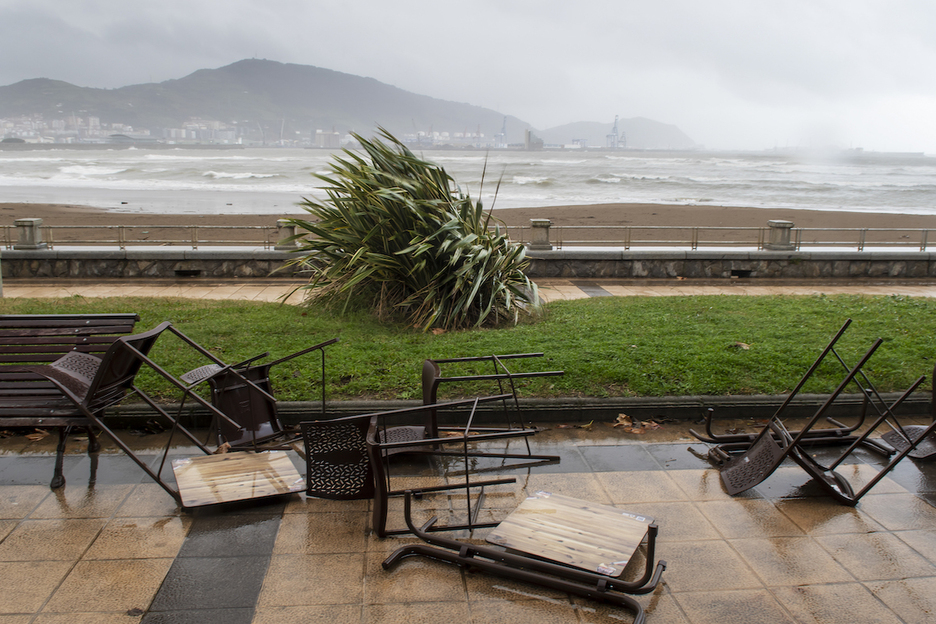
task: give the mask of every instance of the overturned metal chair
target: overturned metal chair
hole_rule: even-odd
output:
[[[182,374],[179,378],[193,388],[200,383],[207,383],[210,388],[211,403],[229,418],[223,419],[214,418],[211,426],[217,445],[228,444],[231,450],[287,450],[291,448],[291,443],[298,440],[300,433],[285,429],[280,421],[270,373],[273,367],[318,350],[321,356],[321,414],[325,414],[325,376],[326,372],[325,347],[338,342],[339,338],[333,338],[275,360],[259,364],[255,362],[269,356],[268,352],[229,366],[224,366],[212,363]]]
[[[441,536],[434,532],[436,518],[432,518],[420,527],[415,526],[411,513],[413,492],[405,492],[404,514],[409,530],[424,543],[405,545],[393,552],[381,565],[389,570],[405,557],[421,556],[503,577],[538,585],[627,608],[635,612],[634,624],[644,624],[645,616],[642,606],[630,596],[650,593],[656,588],[666,567],[666,561],[654,562],[658,528],[652,518],[547,492],[537,492],[528,498],[489,534],[487,541],[497,546],[486,546]],[[622,576],[634,554],[645,539],[646,543],[644,571],[636,580],[624,580]]]
[[[455,483],[419,488],[416,493],[423,494],[462,490],[469,502],[469,490],[481,489],[477,501],[483,501],[483,489],[489,486],[515,483],[515,478],[475,480],[467,468],[468,460],[478,454],[472,447],[475,443],[502,438],[503,432],[490,432],[473,435],[472,419],[480,404],[504,400],[505,394],[444,403],[439,407],[452,408],[467,408],[469,412],[464,433],[454,437],[445,436],[434,438],[399,436],[394,433],[399,421],[407,422],[424,414],[428,407],[421,406],[326,420],[300,422],[304,442],[307,467],[306,490],[309,496],[338,500],[373,499],[372,529],[381,537],[410,532],[401,528],[387,528],[389,498],[403,495],[404,490],[392,488],[390,459],[403,453],[427,457],[456,455],[464,460],[467,469],[458,473],[462,478]],[[467,503],[469,519],[459,525],[447,526],[445,530],[477,528],[492,524],[476,522],[477,504]],[[448,451],[442,448],[460,444],[461,451]],[[435,476],[446,477],[454,473],[440,473]]]
[[[930,432],[931,428],[927,425],[908,425],[899,430],[892,430],[881,435],[882,439],[899,451],[905,450],[911,443],[916,447],[911,449],[908,454],[911,459],[924,460],[931,460],[936,458],[936,435]],[[931,400],[931,421],[936,423],[936,400]],[[936,384],[936,367],[934,367],[933,379]]]
[[[559,462],[559,456],[534,454],[530,446],[529,437],[539,430],[524,421],[516,386],[517,380],[564,375],[563,371],[510,372],[504,360],[544,357],[544,353],[528,353],[442,359],[428,359],[424,361],[422,371],[422,393],[424,405],[433,407],[427,411],[424,421],[425,436],[431,438],[439,437],[439,430],[459,431],[459,427],[440,425],[440,413],[444,413],[444,408],[438,405],[438,389],[444,383],[486,382],[495,383],[499,393],[505,397],[501,402],[501,413],[504,426],[496,427],[472,427],[476,433],[500,433],[504,439],[515,437],[522,439],[524,447],[523,452],[514,452],[491,450],[476,456],[507,460],[519,460],[524,463],[494,466],[490,469],[513,468]],[[443,376],[439,364],[470,364],[475,363],[491,363],[493,373]]]
[[[183,507],[191,507],[284,494],[302,490],[302,481],[285,453],[271,454],[232,453],[223,455],[215,455],[161,405],[135,384],[136,375],[145,365],[198,402],[218,419],[231,420],[218,409],[191,392],[191,387],[178,380],[148,357],[157,339],[165,332],[173,334],[214,363],[224,367],[223,363],[165,321],[149,332],[117,338],[102,357],[72,351],[49,365],[33,367],[32,371],[51,381],[94,426],[98,428]],[[105,410],[135,394],[172,425],[158,468],[154,469],[136,454],[105,422]],[[178,459],[172,462],[177,488],[161,476],[170,450],[173,434],[177,431],[204,453],[203,457]]]
[[[874,394],[873,388],[865,377],[867,385],[862,388],[863,402],[858,418],[850,427],[828,416],[824,419],[835,426],[811,429],[802,436],[800,444],[805,446],[814,445],[850,445],[859,437],[855,434],[865,423],[870,406],[868,402],[869,393]],[[852,319],[847,319],[842,326],[815,360],[793,390],[787,396],[774,414],[775,419],[782,417],[793,401],[817,369],[830,353],[839,362],[846,372],[850,369],[835,348],[836,344],[852,323]],[[690,433],[703,442],[715,444],[737,451],[750,447],[759,437],[759,433],[715,434],[712,430],[714,410],[710,408],[705,412],[705,434],[689,429]],[[883,455],[892,455],[894,450],[874,440],[865,438],[860,444]],[[795,437],[801,432],[793,431],[789,433]],[[772,430],[772,434],[776,438],[778,434]]]
[[[730,443],[718,445],[710,449],[709,457],[720,465],[720,475],[727,494],[732,495],[748,490],[764,481],[788,458],[796,463],[828,493],[841,503],[853,506],[899,462],[915,448],[918,442],[909,442],[906,448],[895,455],[878,473],[856,492],[850,483],[835,470],[884,423],[906,437],[895,411],[925,381],[925,375],[919,378],[891,404],[887,404],[867,379],[862,369],[884,340],[878,339],[847,373],[842,381],[799,432],[789,432],[776,413],[750,443]],[[828,465],[821,464],[804,449],[804,441],[808,439],[813,426],[819,421],[841,393],[857,378],[862,377],[866,383],[861,389],[867,403],[878,413],[862,434],[853,436],[851,444]],[[929,434],[936,426],[935,422],[924,433]]]

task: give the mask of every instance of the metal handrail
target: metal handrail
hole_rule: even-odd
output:
[[[197,249],[200,245],[207,246],[229,245],[238,246],[261,246],[266,250],[276,245],[278,228],[274,226],[226,226],[204,225],[155,225],[151,226],[135,225],[98,225],[92,226],[71,225],[67,226],[41,226],[44,241],[50,250],[56,245],[55,231],[101,231],[114,232],[114,236],[82,238],[64,241],[60,244],[83,246],[116,244],[123,251],[129,246],[177,246],[182,245]],[[199,232],[231,232],[245,230],[259,233],[258,238],[245,238],[205,237],[199,236]],[[165,232],[170,230],[185,231],[186,237],[163,237],[141,236],[155,232]]]
[[[48,226],[43,224],[40,228],[47,248],[52,249],[57,245],[94,246],[115,246],[122,250],[132,246],[182,246],[193,249],[203,246],[249,246],[270,249],[276,245],[281,234],[277,226],[157,225],[91,225]],[[626,250],[642,247],[667,247],[697,249],[707,247],[741,247],[765,249],[769,227],[681,226],[629,226],[551,226],[551,244],[556,250],[565,247],[617,247]],[[929,241],[929,229],[889,228],[792,228],[790,242],[793,251],[822,247],[854,249],[860,252],[873,247],[910,248],[923,252],[933,248]],[[512,241],[524,243],[532,239],[532,226],[501,226]],[[15,225],[2,225],[2,247],[14,250],[17,234]],[[84,232],[89,234],[73,240],[56,240],[56,231],[63,238],[62,231]],[[245,230],[255,232],[257,236],[234,238],[223,233]],[[171,230],[184,232],[178,236],[166,235]]]
[[[763,251],[768,240],[769,227],[683,226],[552,226],[550,228],[550,242],[554,248],[573,247],[618,247],[628,250],[634,247],[660,246],[696,249],[703,247],[752,247]],[[795,251],[819,247],[852,248],[860,252],[872,247],[908,247],[923,252],[933,247],[929,242],[929,229],[897,228],[792,228],[790,241]],[[514,240],[524,241],[531,237],[532,226],[507,226],[508,235]],[[600,236],[587,236],[597,232]]]

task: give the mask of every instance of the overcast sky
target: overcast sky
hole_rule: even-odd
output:
[[[714,149],[833,146],[883,151],[923,151],[936,155],[936,2],[930,0],[283,0],[0,0],[0,86],[42,76],[82,86],[108,88],[180,78],[200,68],[216,68],[250,57],[322,67],[376,79],[416,93],[488,107],[519,118],[541,129],[576,121],[602,121],[640,116],[676,125],[697,142]]]

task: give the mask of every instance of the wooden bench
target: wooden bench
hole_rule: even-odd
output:
[[[27,427],[57,428],[59,432],[55,472],[50,486],[54,488],[64,486],[63,459],[67,434],[72,427],[81,427],[89,433],[88,453],[99,451],[99,446],[90,427],[91,423],[82,414],[50,381],[29,371],[27,367],[51,363],[72,350],[102,356],[117,337],[132,333],[139,318],[137,314],[70,314],[0,315],[0,427]]]

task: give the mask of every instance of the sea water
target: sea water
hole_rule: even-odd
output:
[[[432,150],[419,153],[445,168],[464,192],[481,199],[485,207],[505,208],[628,202],[692,205],[714,205],[927,214],[936,214],[936,158],[926,155],[869,153],[853,151],[821,154],[766,152],[648,152],[628,150],[606,151],[468,151]],[[323,182],[313,174],[329,175],[337,150],[253,148],[232,150],[135,148],[127,149],[0,151],[0,202],[63,203],[94,206],[120,212],[192,214],[279,214],[298,211],[295,205],[304,198],[321,199]]]

